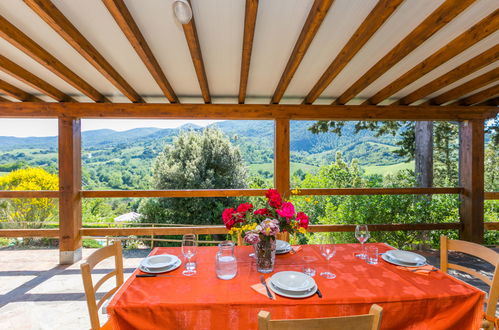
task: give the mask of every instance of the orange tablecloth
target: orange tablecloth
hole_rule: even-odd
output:
[[[367,313],[372,303],[376,303],[383,307],[382,329],[478,329],[482,317],[484,293],[450,276],[439,271],[423,275],[400,269],[382,260],[376,265],[369,265],[353,256],[360,246],[356,244],[338,244],[335,255],[331,261],[331,268],[337,275],[336,279],[328,280],[316,275],[315,279],[323,295],[322,299],[315,295],[305,299],[292,299],[279,296],[273,301],[251,289],[250,285],[258,283],[261,274],[257,272],[254,260],[248,256],[253,247],[237,247],[238,273],[234,279],[226,281],[218,279],[215,274],[215,254],[218,247],[202,247],[197,250],[198,275],[191,277],[181,275],[183,266],[169,274],[174,277],[138,278],[132,275],[107,306],[114,329],[257,329],[257,313],[263,309],[271,312],[273,318],[306,318],[350,315]],[[320,254],[318,246],[304,245],[301,252],[276,256],[275,272],[287,270],[301,270],[303,255],[313,255],[318,259],[317,270],[319,274],[327,265]],[[151,254],[174,254],[182,258],[180,248],[155,248]],[[377,244],[380,253],[392,248],[384,244]]]

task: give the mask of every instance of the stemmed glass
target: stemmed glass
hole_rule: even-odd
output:
[[[366,256],[364,244],[370,237],[370,234],[367,225],[357,225],[355,229],[355,237],[361,244],[362,253],[356,256],[360,258],[361,259],[366,259]]]
[[[320,251],[322,255],[326,258],[327,262],[327,271],[325,272],[321,272],[320,275],[328,279],[333,279],[337,276],[336,275],[330,271],[330,262],[329,260],[334,256],[336,251],[334,239],[333,237],[326,234],[321,238]]]
[[[190,276],[196,274],[196,266],[195,262],[190,262],[191,258],[195,256],[197,252],[197,240],[195,234],[187,234],[183,235],[182,242],[182,253],[186,259],[185,270],[183,271],[183,275]]]

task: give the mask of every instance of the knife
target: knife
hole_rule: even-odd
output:
[[[320,297],[318,298],[322,298],[322,294],[317,286],[316,294]]]

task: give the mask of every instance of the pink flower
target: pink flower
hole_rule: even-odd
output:
[[[275,189],[269,189],[266,194],[266,196],[268,200],[269,205],[275,208],[279,208],[282,204],[282,200],[281,196],[277,190]]]
[[[248,232],[244,237],[245,242],[251,245],[252,245],[256,244],[260,242],[260,238],[258,234],[253,232]]]
[[[270,219],[268,218],[261,222],[260,227],[261,225],[261,233],[266,236],[274,236],[278,233],[280,232],[278,220],[274,219]]]
[[[307,229],[309,224],[309,217],[303,212],[298,212],[296,218],[298,222],[300,227]]]
[[[289,202],[285,202],[284,204],[283,202],[281,209],[276,210],[276,211],[279,215],[280,216],[289,219],[293,217],[295,212],[293,204]]]
[[[259,209],[255,211],[254,212],[255,215],[261,215],[266,216],[270,214],[270,211],[266,208],[261,208],[263,209]]]

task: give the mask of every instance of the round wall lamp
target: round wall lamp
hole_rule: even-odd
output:
[[[173,11],[176,18],[181,24],[185,24],[189,23],[192,18],[192,10],[190,4],[188,0],[174,0],[173,5]]]

